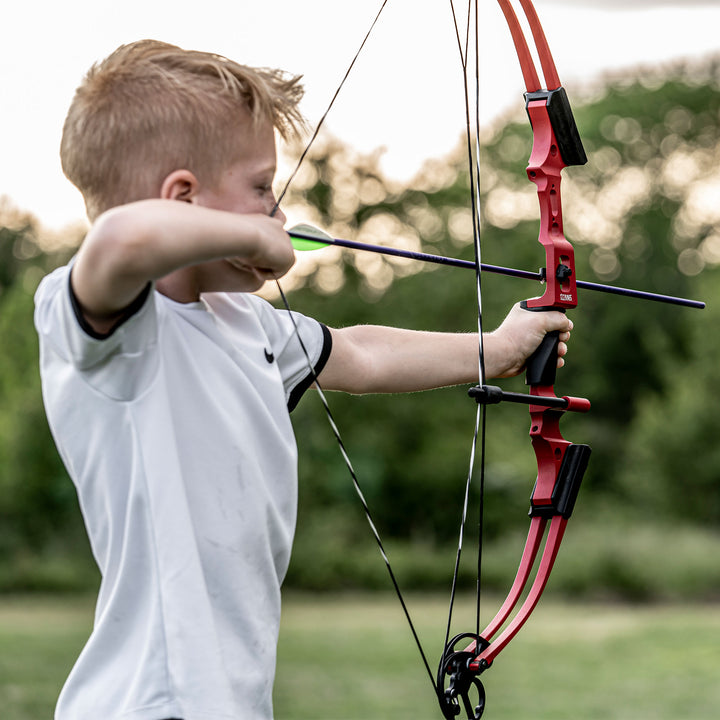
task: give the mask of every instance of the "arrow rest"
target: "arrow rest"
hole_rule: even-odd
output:
[[[468,720],[480,720],[485,708],[486,695],[484,687],[478,675],[490,666],[482,660],[480,666],[472,667],[478,653],[488,647],[489,643],[478,635],[471,633],[463,633],[456,636],[447,644],[438,667],[437,684],[438,698],[443,716],[448,720],[453,720],[461,715],[464,709]],[[460,642],[470,640],[474,643],[478,652],[458,651],[454,648]],[[475,703],[471,698],[473,687],[476,695]]]

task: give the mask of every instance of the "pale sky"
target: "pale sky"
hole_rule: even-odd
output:
[[[32,212],[48,227],[56,229],[85,217],[82,200],[60,171],[58,148],[63,119],[75,88],[90,65],[124,43],[149,36],[188,48],[215,51],[245,64],[280,67],[305,76],[306,94],[303,109],[312,125],[320,117],[381,4],[379,0],[202,0],[113,0],[70,0],[60,3],[49,0],[25,0],[3,10],[3,36],[0,57],[0,196],[9,196],[15,205]],[[364,152],[384,146],[383,168],[394,178],[409,178],[427,158],[442,156],[455,146],[462,129],[463,113],[457,45],[452,30],[448,0],[390,0],[325,126],[336,136]],[[719,50],[720,0],[535,0],[563,82],[569,91],[596,80],[605,72],[641,65],[653,66],[680,58],[699,58]],[[507,27],[495,1],[487,0],[481,6],[481,98],[483,122],[490,122],[513,107],[522,108],[522,79]]]

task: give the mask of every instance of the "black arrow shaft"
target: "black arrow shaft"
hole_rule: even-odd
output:
[[[471,261],[420,252],[412,251],[336,238],[323,238],[313,235],[290,231],[290,235],[299,239],[329,245],[335,245],[351,249],[373,252],[381,254],[437,264],[475,270],[475,263]],[[659,302],[700,309],[706,307],[704,302],[678,297],[586,281],[576,280],[576,286],[581,289],[589,290]],[[534,272],[482,263],[480,271],[542,282],[546,279],[544,272]]]

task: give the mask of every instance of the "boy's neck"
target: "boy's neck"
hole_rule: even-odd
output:
[[[156,289],[163,295],[176,302],[185,304],[188,303],[197,302],[200,298],[200,293],[194,268],[182,268],[156,281]]]

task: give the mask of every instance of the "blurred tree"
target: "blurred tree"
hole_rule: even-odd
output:
[[[705,273],[699,286],[708,303],[708,311],[688,318],[685,329],[686,341],[693,349],[691,362],[672,353],[665,354],[662,360],[662,383],[657,390],[644,396],[632,425],[627,444],[625,461],[619,476],[621,484],[632,506],[641,508],[645,514],[679,523],[701,523],[716,531],[720,523],[720,447],[717,441],[719,416],[716,399],[720,396],[720,372],[718,368],[720,353],[720,279],[718,271]]]
[[[711,60],[701,67],[677,67],[649,79],[619,78],[575,110],[590,164],[567,171],[564,188],[566,235],[575,243],[579,277],[648,290],[717,300],[716,267],[720,261],[720,100],[718,62]],[[558,389],[591,398],[592,413],[563,420],[566,437],[593,445],[593,455],[578,509],[615,507],[629,500],[658,515],[679,514],[689,521],[716,524],[720,511],[712,493],[720,468],[714,443],[716,309],[704,313],[584,292],[581,296],[569,360],[558,379]],[[37,370],[37,343],[32,324],[32,295],[41,275],[67,258],[68,252],[49,249],[39,240],[36,221],[15,215],[0,222],[0,401],[0,584],[16,558],[59,552],[81,564],[89,561],[74,490],[54,449],[43,414]],[[444,546],[456,540],[476,409],[462,387],[400,397],[330,397],[330,401],[369,502],[384,537],[427,547]],[[467,258],[473,255],[464,147],[444,159],[429,161],[409,189],[387,180],[379,170],[379,154],[362,157],[335,140],[314,148],[284,205],[287,215],[320,225],[334,235]],[[292,306],[333,326],[372,323],[465,332],[477,327],[473,273],[371,254],[330,248],[302,255],[283,287],[293,290]],[[296,572],[317,547],[342,554],[364,546],[374,553],[361,510],[320,406],[308,396],[293,415],[300,448],[301,494]],[[483,261],[535,270],[544,261],[537,237],[537,199],[524,171],[532,136],[525,118],[503,122],[482,144]],[[535,460],[527,437],[529,416],[519,407],[490,408],[485,509],[486,537],[521,531],[535,472]],[[542,292],[534,283],[483,276],[485,329],[494,328],[513,302]],[[315,580],[318,587],[344,572],[329,556]],[[474,525],[479,497],[475,493],[470,523]],[[504,384],[522,390],[521,378]]]
[[[567,236],[576,244],[579,277],[662,293],[701,297],[697,275],[720,260],[720,212],[702,199],[718,179],[720,96],[715,81],[718,63],[711,61],[702,69],[677,66],[668,77],[622,78],[576,112],[590,161],[586,167],[567,170],[564,192]],[[593,403],[591,415],[565,419],[566,436],[591,443],[594,452],[581,502],[623,500],[627,491],[626,474],[638,445],[628,441],[638,409],[668,386],[668,363],[687,367],[696,357],[687,329],[689,322],[700,322],[699,312],[583,291],[568,365],[557,380],[562,391],[589,396]],[[407,398],[332,398],[353,450],[353,458],[377,517],[388,535],[449,540],[456,532],[463,484],[467,468],[474,409],[459,388]],[[320,217],[296,195],[297,210],[337,235],[466,257],[472,256],[465,157],[461,148],[445,161],[430,163],[410,190],[391,187],[376,169],[377,156],[353,162],[347,152],[335,164],[321,148],[316,193],[326,199]],[[314,268],[302,267],[306,288],[325,289],[332,299],[298,290],[292,304],[334,325],[375,322],[421,328],[466,331],[474,327],[473,277],[355,252],[325,251]],[[537,242],[537,199],[524,171],[531,144],[531,133],[525,119],[503,124],[482,149],[483,261],[532,269],[542,264],[542,252]],[[493,409],[494,430],[489,442],[485,523],[490,537],[521,520],[534,477],[534,459],[527,440],[527,415],[514,409]],[[331,461],[333,441],[322,427],[324,420],[306,400],[298,411],[298,433],[305,467],[301,522],[314,514],[314,500],[347,483],[341,461]],[[500,278],[484,278],[486,327],[493,328],[513,301],[540,293],[531,284]],[[353,504],[351,491],[335,490],[328,494]]]
[[[51,267],[67,259],[67,252],[45,253],[39,244],[37,222],[12,211],[6,218],[7,225],[0,229],[0,255],[3,259],[0,274],[2,289],[0,296],[0,346],[4,351],[0,357],[0,524],[3,530],[0,534],[0,565],[26,561],[27,555],[48,553],[61,554],[76,550],[78,543],[86,544],[74,490],[55,449],[44,414],[38,370],[38,343],[33,326],[33,293],[40,279]]]

